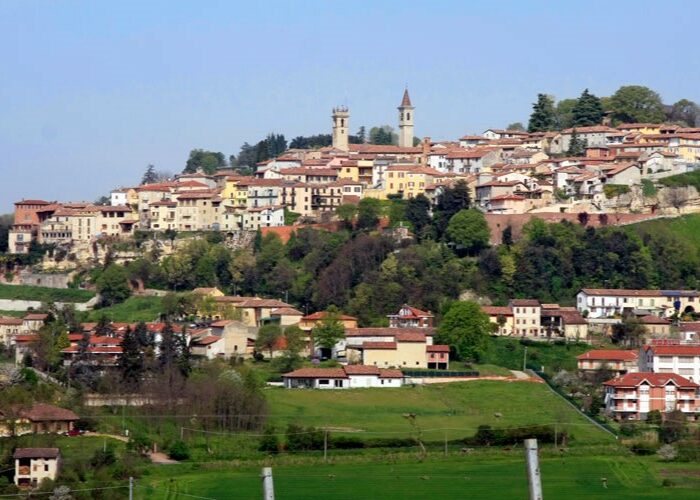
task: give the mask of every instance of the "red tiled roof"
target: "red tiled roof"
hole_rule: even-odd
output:
[[[367,349],[373,349],[394,350],[397,348],[397,342],[376,342],[364,341],[362,347],[362,348]]]
[[[429,345],[427,346],[426,347],[426,352],[449,352],[451,348],[447,345]]]
[[[382,378],[403,378],[403,374],[400,370],[394,369],[380,369],[380,372],[379,377]]]
[[[427,336],[432,336],[434,332],[434,328],[403,328],[381,327],[370,327],[366,328],[346,328],[346,337],[361,337],[365,336],[370,337],[394,337],[398,334],[403,333],[409,333],[414,332],[421,333]]]
[[[521,307],[540,307],[541,304],[540,304],[539,300],[535,299],[513,299],[511,300],[511,304],[512,306]]]
[[[23,320],[34,321],[42,321],[47,319],[48,318],[48,314],[44,313],[29,313],[24,316]]]
[[[512,316],[513,312],[511,308],[507,306],[482,306],[482,311],[489,315],[495,315]]]
[[[209,345],[217,342],[222,339],[222,337],[211,335],[209,336],[204,337],[191,341],[195,344],[202,345]]]
[[[303,313],[291,307],[282,307],[273,310],[269,313],[272,315],[287,316],[303,316]]]
[[[638,320],[643,324],[668,325],[670,325],[670,320],[654,315],[645,315]]]
[[[36,403],[31,408],[24,410],[20,410],[20,415],[32,421],[70,420],[77,420],[79,417],[73,411],[48,404],[40,403]]]
[[[19,318],[9,317],[0,317],[0,325],[13,326],[19,326],[23,324],[23,319]]]
[[[343,368],[302,368],[283,375],[284,378],[342,378],[344,379],[348,377]]]
[[[411,102],[407,88],[406,88],[404,92],[403,96],[400,107],[410,107],[412,106]]]
[[[320,320],[326,317],[328,313],[325,311],[320,311],[304,316],[301,320],[307,320],[311,321]],[[343,315],[338,315],[339,320],[348,321],[357,320],[357,318],[347,315]]]
[[[633,361],[638,359],[638,354],[636,351],[626,350],[592,350],[577,356],[577,359],[582,360],[599,360],[603,361],[607,360],[614,361]]]
[[[601,289],[585,288],[580,290],[588,295],[605,296],[635,296],[639,297],[660,296],[662,291],[658,290],[642,290],[620,289]]]
[[[645,350],[652,350],[655,355],[667,355],[690,356],[700,356],[700,345],[653,345],[651,346],[645,346]]]
[[[232,321],[234,320],[219,320],[214,322],[213,322],[209,325],[212,327],[218,328],[222,328],[234,322]]]
[[[425,342],[426,338],[425,334],[420,332],[403,332],[405,333],[400,333],[395,336],[396,342]]]
[[[434,316],[429,312],[423,311],[407,304],[403,304],[400,310],[407,309],[410,311],[410,314],[404,315],[398,314],[397,317],[406,318],[413,318],[430,317]]]
[[[33,342],[38,339],[38,335],[32,334],[29,334],[25,335],[18,335],[14,336],[14,339],[15,343],[29,343]]]
[[[369,365],[348,365],[344,367],[345,373],[349,375],[380,375],[380,370],[378,367]]]
[[[657,387],[664,386],[672,382],[679,387],[688,388],[696,388],[700,387],[695,383],[675,373],[662,373],[640,372],[631,372],[603,383],[604,385],[618,387],[635,387],[646,381],[650,386]]]

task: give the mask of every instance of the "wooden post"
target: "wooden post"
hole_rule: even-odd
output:
[[[328,430],[326,429],[324,429],[324,462],[327,462],[327,456],[328,438]]]
[[[526,461],[529,489],[529,496],[530,500],[542,500],[543,498],[542,493],[540,471],[539,466],[537,439],[526,439],[524,442],[525,447]]]

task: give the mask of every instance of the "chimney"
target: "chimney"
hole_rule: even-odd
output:
[[[431,150],[431,141],[430,137],[424,137],[421,144],[422,148],[422,160],[423,166],[427,166],[428,164],[428,156]]]

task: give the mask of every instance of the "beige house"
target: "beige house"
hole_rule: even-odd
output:
[[[248,348],[249,340],[254,340],[257,335],[257,328],[244,325],[241,321],[229,320],[219,320],[209,324],[213,334],[224,339],[224,357],[228,359],[233,358],[248,358],[250,355]]]
[[[381,341],[364,341],[360,346],[352,347],[348,346],[348,350],[359,350],[361,354],[361,364],[385,368],[394,368],[417,369],[435,368],[446,369],[449,364],[449,346],[440,346],[429,344],[427,336],[423,333],[417,332],[404,332],[395,334],[393,342]],[[355,358],[348,353],[348,359]]]
[[[588,371],[609,370],[614,372],[618,375],[622,375],[628,372],[633,372],[638,370],[638,353],[630,350],[592,350],[580,355],[576,357],[579,371]]]
[[[15,474],[14,481],[15,485],[22,489],[27,489],[39,486],[45,479],[56,480],[60,469],[61,461],[60,449],[56,448],[17,448],[14,453],[13,457],[15,464]]]
[[[221,208],[221,198],[217,191],[191,191],[178,194],[177,198],[176,217],[176,226],[179,231],[189,231],[218,230]]]
[[[169,229],[173,230],[177,230],[177,219],[176,215],[177,207],[177,202],[170,200],[161,200],[150,203],[149,207],[150,213],[150,228],[154,230],[165,230]]]
[[[24,323],[21,318],[7,317],[0,317],[0,343],[9,346],[15,336],[24,332]]]
[[[482,311],[488,315],[490,320],[494,325],[494,334],[502,336],[508,336],[513,335],[515,328],[513,310],[507,306],[482,306]]]
[[[535,299],[512,299],[509,304],[513,312],[515,335],[536,337],[541,335],[541,305],[539,301]]]
[[[328,313],[325,311],[320,311],[302,317],[299,323],[299,327],[303,330],[308,331],[312,330],[315,326],[323,321],[327,317]],[[344,329],[357,329],[357,318],[347,315],[339,314],[338,319],[343,325]]]

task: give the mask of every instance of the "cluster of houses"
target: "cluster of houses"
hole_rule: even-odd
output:
[[[15,203],[15,219],[9,237],[10,253],[27,253],[32,242],[66,244],[92,241],[103,236],[130,236],[135,229],[158,231],[254,231],[261,228],[285,225],[285,211],[298,214],[307,220],[319,220],[342,204],[355,204],[365,197],[384,199],[394,197],[411,198],[421,194],[434,202],[443,189],[464,180],[479,209],[491,214],[520,214],[530,212],[579,212],[586,209],[605,213],[605,185],[629,186],[694,169],[700,156],[700,128],[682,128],[675,125],[634,123],[615,126],[600,125],[559,131],[530,133],[516,130],[489,129],[478,135],[467,135],[455,141],[432,141],[427,137],[420,141],[414,138],[414,107],[406,90],[398,111],[398,145],[353,144],[349,143],[350,115],[346,107],[333,109],[332,146],[315,149],[289,149],[279,156],[257,164],[254,174],[246,177],[231,169],[222,169],[211,175],[200,172],[178,175],[173,179],[112,190],[109,205],[23,200]],[[581,156],[566,156],[574,137],[587,146]],[[573,203],[585,203],[574,209]]]
[[[587,373],[605,370],[616,375],[613,379],[604,382],[605,406],[606,413],[617,420],[644,420],[652,410],[667,413],[673,411],[681,411],[691,420],[697,420],[700,414],[700,343],[671,339],[651,339],[648,344],[638,350],[593,350],[578,356],[578,368],[580,372]],[[700,325],[696,325],[695,329],[700,331]]]
[[[0,437],[17,436],[29,434],[66,434],[74,432],[74,426],[79,417],[73,411],[45,403],[37,403],[30,406],[15,406],[8,408],[0,409]],[[16,448],[12,456],[14,463],[14,484],[22,489],[38,487],[44,479],[56,480],[60,470],[61,462],[61,456],[59,448]]]

